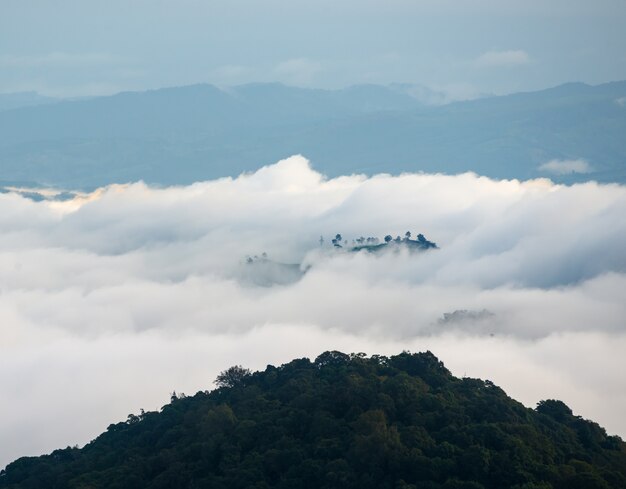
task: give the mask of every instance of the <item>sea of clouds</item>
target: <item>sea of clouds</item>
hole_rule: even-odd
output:
[[[297,155],[249,174],[179,187],[157,188],[140,183],[111,186],[64,200],[32,200],[14,190],[0,195],[0,468],[19,456],[40,454],[64,446],[85,443],[132,411],[159,409],[174,391],[190,394],[211,388],[217,372],[237,363],[256,370],[303,356],[313,358],[326,349],[385,354],[431,349],[455,375],[488,378],[529,407],[544,398],[560,398],[578,414],[599,422],[612,434],[626,435],[626,252],[626,186],[587,183],[571,186],[556,185],[548,180],[496,181],[470,173],[452,176],[423,174],[352,176],[329,179],[313,170],[306,159]],[[361,236],[404,235],[405,231],[427,235],[440,249],[414,253],[404,249],[380,253],[350,253],[332,248],[329,241],[339,232],[348,243]],[[246,258],[266,252],[269,260],[246,264]]]

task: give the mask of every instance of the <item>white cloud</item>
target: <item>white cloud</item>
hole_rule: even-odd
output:
[[[576,412],[599,422],[611,432],[626,435],[622,372],[626,370],[626,320],[626,187],[588,183],[572,186],[553,185],[549,180],[496,181],[470,174],[453,176],[416,174],[324,178],[298,156],[239,177],[203,182],[184,187],[152,188],[142,183],[108,187],[66,202],[32,202],[14,193],[0,194],[0,382],[4,392],[0,399],[0,466],[19,456],[85,442],[128,413],[161,407],[172,390],[190,393],[209,388],[217,372],[235,363],[257,368],[330,349],[386,354],[430,348],[458,375],[486,376],[529,406],[546,397],[563,398]],[[351,254],[318,247],[320,233],[328,239],[339,231],[347,238],[403,234],[407,229],[436,241],[441,249],[414,255],[407,253]],[[270,270],[245,264],[244,257],[265,252],[278,263],[312,265],[300,280],[284,280],[288,285],[261,287],[254,285],[292,270],[276,265]],[[454,315],[455,321],[441,321],[445,314],[461,310],[471,313]]]
[[[238,65],[225,65],[217,68],[209,74],[211,80],[218,84],[237,84],[245,82],[245,80],[250,78],[253,71],[252,69],[246,66]]]
[[[463,101],[477,99],[486,95],[480,92],[475,86],[465,83],[451,83],[449,84],[444,84],[428,86],[420,85],[393,85],[411,96],[422,103],[428,105],[442,105],[458,101]]]
[[[307,86],[311,84],[315,78],[322,70],[322,64],[317,61],[305,58],[294,58],[279,63],[274,70],[275,75],[279,77],[279,80],[288,84]]]
[[[475,60],[475,65],[479,67],[508,67],[524,65],[530,63],[531,59],[527,52],[523,50],[507,50],[503,51],[489,51],[482,54]]]
[[[593,169],[589,163],[583,159],[569,160],[562,160],[554,159],[543,164],[538,167],[539,170],[557,175],[580,174],[592,173]]]

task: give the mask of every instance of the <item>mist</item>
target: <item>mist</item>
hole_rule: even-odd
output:
[[[472,174],[352,175],[329,179],[314,170],[305,157],[295,156],[248,174],[184,186],[156,188],[141,182],[110,186],[62,200],[37,188],[42,199],[27,198],[34,189],[16,189],[0,195],[0,383],[5,387],[0,402],[0,468],[19,456],[40,454],[66,445],[83,444],[133,411],[157,409],[169,400],[170,393],[211,389],[216,373],[236,363],[258,370],[301,356],[314,357],[326,349],[384,354],[431,349],[455,375],[488,378],[529,407],[544,398],[560,398],[578,414],[600,423],[612,434],[626,435],[624,374],[626,363],[626,187],[590,182],[571,186],[557,185],[547,179],[498,181]],[[376,253],[349,252],[353,238],[405,235],[422,233],[439,248],[416,253],[400,247]],[[333,247],[330,240],[341,232],[343,248]]]

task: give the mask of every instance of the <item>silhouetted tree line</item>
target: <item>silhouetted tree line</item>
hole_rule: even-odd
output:
[[[352,240],[352,246],[351,251],[358,251],[363,250],[374,251],[383,249],[390,245],[403,245],[410,249],[415,249],[424,250],[437,247],[436,243],[427,240],[423,234],[418,234],[415,240],[411,239],[412,233],[408,230],[402,239],[398,234],[395,239],[389,234],[384,237],[383,242],[377,237],[367,237],[361,236]],[[348,244],[348,241],[343,238],[341,234],[337,234],[331,241],[332,245],[336,248],[342,248]],[[323,237],[320,237],[320,245],[323,246],[324,241]]]
[[[307,357],[252,373],[239,365],[226,370],[216,378],[217,389],[187,397],[173,394],[171,401],[158,412],[143,412],[108,427],[107,431],[81,449],[68,447],[41,457],[22,458],[9,465],[0,475],[0,488],[112,488],[313,489],[323,488],[360,489],[622,489],[626,487],[626,445],[619,437],[609,436],[598,424],[578,417],[561,401],[542,400],[534,411],[511,399],[492,382],[468,378],[456,379],[432,353],[404,353],[389,357],[327,351],[311,362]]]

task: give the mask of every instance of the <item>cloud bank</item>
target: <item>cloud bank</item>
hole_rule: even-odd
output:
[[[538,170],[546,172],[556,175],[581,174],[590,173],[593,169],[589,163],[583,159],[569,160],[562,160],[554,159],[539,166]]]
[[[610,432],[626,436],[624,380],[626,339],[626,187],[592,183],[564,187],[543,179],[528,181],[495,181],[469,173],[455,176],[418,174],[323,178],[303,157],[292,157],[250,174],[180,187],[152,188],[142,183],[112,186],[65,200],[32,201],[16,192],[0,193],[0,380],[4,395],[0,399],[0,467],[21,455],[38,454],[62,446],[85,443],[112,423],[139,409],[158,409],[172,392],[208,390],[217,373],[233,363],[256,369],[333,349],[387,354],[430,349],[456,374],[489,378],[530,407],[543,398],[562,398],[577,413],[600,422]],[[339,232],[348,242],[361,236],[404,235],[407,230],[435,241],[441,249],[424,252],[350,253],[333,249],[329,240]],[[246,263],[246,256],[268,255],[262,266]]]
[[[287,84],[302,85],[307,86],[311,84],[316,76],[323,68],[321,63],[317,61],[304,58],[294,58],[278,63],[274,71],[280,80],[284,80]]]

